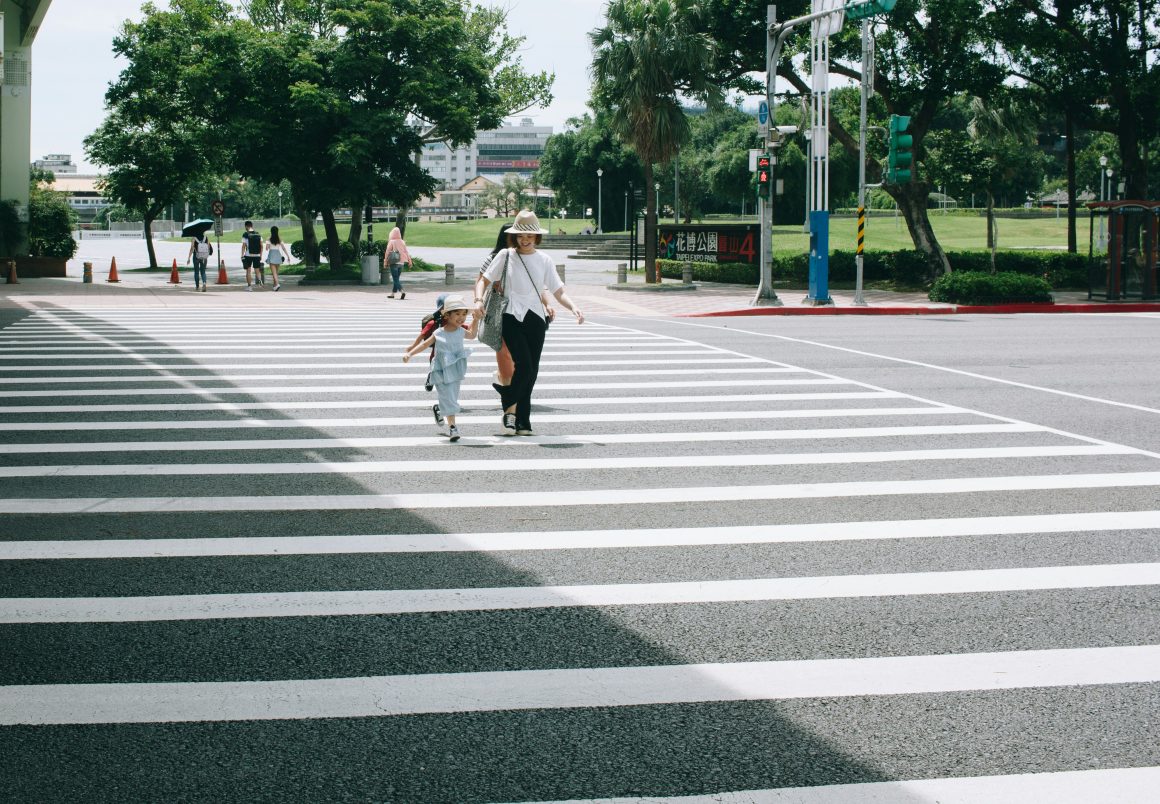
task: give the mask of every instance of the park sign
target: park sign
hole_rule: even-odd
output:
[[[754,224],[714,224],[658,225],[658,258],[685,262],[724,263],[741,263],[757,265],[760,227]]]
[[[845,14],[847,19],[856,21],[891,12],[896,4],[896,0],[856,0],[845,5]]]

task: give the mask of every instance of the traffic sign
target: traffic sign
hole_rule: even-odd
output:
[[[225,208],[224,202],[219,199],[212,201],[211,208],[213,214],[220,217],[224,214]]]
[[[758,117],[759,123],[763,125],[768,122],[769,114],[768,103],[764,100],[759,103],[758,112]]]

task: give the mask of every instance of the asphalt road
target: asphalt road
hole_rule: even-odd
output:
[[[61,305],[0,315],[0,785],[6,801],[311,801],[496,802],[577,800],[786,801],[1153,801],[1160,763],[1160,317],[1143,315],[967,316],[698,319],[604,317],[552,326],[533,413],[534,438],[501,437],[488,352],[474,354],[457,445],[435,428],[421,366],[397,360],[415,333],[415,312],[378,305],[237,309],[207,301],[203,309]]]

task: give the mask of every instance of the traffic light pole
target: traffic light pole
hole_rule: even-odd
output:
[[[857,306],[867,306],[863,293],[864,263],[864,242],[866,218],[866,161],[867,119],[868,96],[870,89],[869,85],[872,80],[870,71],[872,61],[869,54],[870,42],[869,19],[862,19],[861,27],[862,79],[860,85],[859,167],[857,224],[856,265],[856,283],[853,304]]]
[[[760,229],[760,241],[759,256],[760,264],[758,289],[752,302],[752,306],[783,306],[775,291],[772,282],[772,231],[773,217],[772,213],[775,185],[771,175],[768,184],[768,192],[764,193],[759,183],[757,190],[758,217]],[[773,86],[775,81],[777,62],[784,37],[774,41],[773,34],[776,24],[776,6],[770,4],[767,8],[767,24],[768,32],[766,44],[767,73],[766,92],[766,104],[768,111],[768,126],[770,131],[777,131],[775,123]],[[769,169],[772,174],[777,157],[771,154]],[[766,136],[762,146],[768,152],[770,139]]]

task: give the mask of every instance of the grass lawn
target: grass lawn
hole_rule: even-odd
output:
[[[449,223],[413,222],[407,225],[406,241],[409,246],[491,248],[504,218]],[[998,218],[998,247],[1003,250],[1038,249],[1063,251],[1066,247],[1066,216],[1024,219]],[[986,249],[985,217],[945,214],[932,210],[930,214],[932,225],[941,245],[949,251]],[[913,248],[903,218],[886,211],[876,211],[868,217],[866,235],[866,249],[892,251]],[[774,251],[779,254],[803,253],[809,250],[809,238],[799,225],[774,227]],[[853,217],[831,218],[829,243],[832,250],[854,251],[856,244],[856,221]],[[565,221],[553,220],[550,224],[553,233],[563,227],[569,235],[577,233],[590,223],[582,219]],[[1082,249],[1087,243],[1088,221],[1082,217],[1077,221],[1078,237]],[[280,232],[286,244],[301,239],[301,229],[287,227]],[[391,223],[383,221],[374,224],[375,239],[385,239],[392,227]],[[225,233],[221,239],[223,249],[228,244],[241,244],[241,230]],[[347,237],[349,226],[338,226],[340,237]],[[323,235],[322,226],[316,226],[316,234]]]

